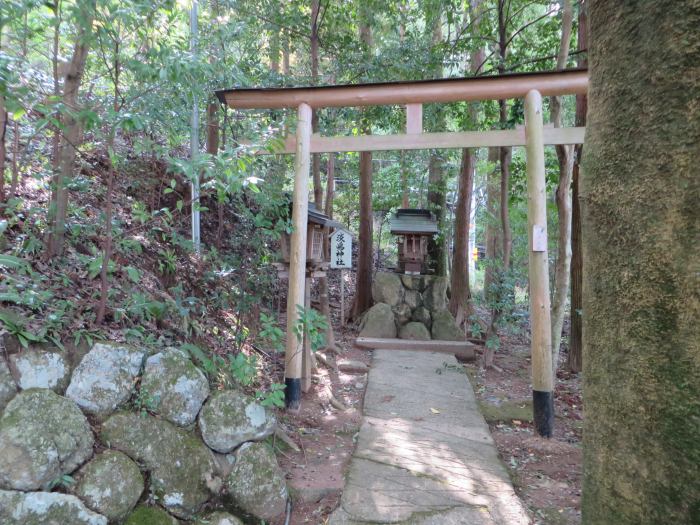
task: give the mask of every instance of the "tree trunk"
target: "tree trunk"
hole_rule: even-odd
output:
[[[373,237],[372,184],[372,152],[360,152],[360,181],[359,188],[360,207],[358,253],[355,296],[351,316],[354,319],[371,307],[373,302],[371,290],[372,281]],[[360,39],[365,48],[365,56],[369,61],[372,46],[371,13],[368,7],[364,2],[360,2],[360,25],[359,29]],[[369,134],[371,130],[368,124],[363,123],[362,128],[363,133]]]
[[[572,175],[572,206],[571,257],[570,278],[571,288],[570,311],[570,326],[569,349],[567,357],[567,369],[573,372],[580,372],[582,368],[582,267],[583,263],[581,241],[581,210],[579,198],[580,176],[580,164],[583,146],[579,145],[575,147]],[[578,51],[586,50],[588,44],[587,3],[583,1],[579,4]],[[587,95],[576,95],[576,126],[585,126],[586,122],[587,102]],[[578,54],[578,67],[586,67],[588,62],[584,54]]]
[[[571,195],[570,190],[573,166],[573,147],[568,145],[557,145],[556,149],[559,165],[559,181],[555,196],[558,214],[558,232],[557,255],[555,267],[554,290],[552,296],[551,329],[552,339],[552,360],[553,374],[555,378],[559,359],[562,330],[566,311],[566,301],[568,294],[569,286],[571,255]],[[562,31],[557,61],[557,69],[562,71],[566,66],[570,44],[573,15],[572,0],[565,0],[562,4]],[[561,97],[550,97],[551,119],[554,127],[561,127]]]
[[[500,239],[497,215],[500,208],[499,202],[500,198],[499,184],[500,172],[498,169],[498,164],[499,148],[489,148],[488,157],[488,161],[492,168],[487,172],[486,201],[485,256],[484,289],[484,297],[487,303],[492,302],[495,284],[495,279],[500,257]]]
[[[447,180],[444,167],[444,154],[439,150],[431,150],[429,161],[428,188],[428,207],[434,214],[438,224],[439,233],[436,237],[429,240],[428,247],[428,256],[437,276],[446,276],[448,272],[448,220],[446,209]],[[442,6],[436,2],[431,8],[432,19],[428,22],[432,27],[432,45],[434,49],[443,43],[442,26]],[[434,119],[436,131],[444,131],[445,125],[445,113],[442,107],[437,107]],[[441,78],[443,74],[442,64],[438,63],[434,68],[433,75],[437,78]]]
[[[469,302],[471,298],[468,261],[469,253],[469,219],[471,215],[471,203],[475,169],[474,170],[475,158],[474,151],[466,148],[462,152],[462,162],[459,176],[458,189],[458,194],[455,213],[455,234],[453,258],[451,277],[451,293],[449,305],[449,309],[456,319],[458,326],[462,324],[469,309]]]
[[[50,232],[46,254],[47,260],[62,254],[64,244],[68,199],[67,185],[73,173],[76,154],[76,149],[81,141],[82,129],[81,123],[69,114],[65,115],[64,132],[61,141],[59,153],[59,164],[56,179],[55,202],[51,203],[49,210],[49,221]],[[78,93],[85,67],[90,42],[95,6],[94,0],[90,0],[79,3],[80,20],[77,38],[73,54],[64,83],[63,102],[64,107],[74,111],[78,109],[77,102]]]
[[[512,154],[512,147],[499,147],[500,183],[500,214],[502,233],[502,265],[501,272],[504,274],[508,272],[510,268],[510,262],[512,247],[512,232],[510,224],[509,207],[509,194],[510,166]]]
[[[319,18],[320,0],[311,0],[311,34],[310,38],[311,60],[311,68],[312,84],[317,86],[319,75],[319,48],[318,25]],[[314,190],[314,201],[318,210],[322,210],[323,192],[320,171],[320,154],[316,153],[312,155],[312,171]],[[318,111],[314,108],[312,118],[312,132],[317,134],[319,122]]]
[[[582,180],[584,273],[583,288],[584,397],[585,401],[584,442],[583,522],[589,525],[648,525],[664,523],[697,523],[700,512],[700,341],[700,289],[698,277],[700,226],[697,205],[700,200],[700,181],[697,170],[700,118],[698,107],[700,48],[700,4],[663,0],[652,2],[615,2],[596,0],[590,2],[590,95]]]
[[[360,152],[360,222],[356,285],[355,298],[351,318],[355,318],[372,306],[372,296],[371,292],[372,278],[372,262],[373,252],[372,248],[373,232],[372,187],[372,152]]]

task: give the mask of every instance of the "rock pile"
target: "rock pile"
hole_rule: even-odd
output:
[[[419,340],[429,340],[462,341],[466,338],[447,309],[448,301],[448,280],[444,277],[421,275],[416,276],[385,272],[378,272],[375,277],[372,286],[372,295],[376,304],[365,314],[360,329],[360,337],[381,338],[395,338]]]
[[[270,448],[261,441],[274,432],[275,418],[254,400],[233,389],[210,394],[208,379],[184,352],[170,347],[150,356],[148,351],[123,345],[97,343],[73,370],[61,353],[32,348],[5,358],[0,352],[0,523],[8,525],[35,523],[57,523],[93,525],[124,523],[131,525],[177,524],[180,520],[192,520],[198,524],[243,525],[236,513],[258,520],[269,520],[284,511],[288,495],[285,479]],[[53,491],[61,485],[69,494]]]

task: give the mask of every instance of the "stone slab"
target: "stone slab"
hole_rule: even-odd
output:
[[[492,437],[480,412],[472,389],[462,368],[452,356],[424,351],[376,350],[368,378],[363,420],[354,454],[350,464],[340,505],[331,518],[330,525],[378,524],[383,523],[422,525],[441,524],[506,525],[526,525],[529,521],[526,511],[514,491],[505,468],[500,461]]]

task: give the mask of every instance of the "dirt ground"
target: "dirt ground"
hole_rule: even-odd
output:
[[[516,491],[529,509],[534,524],[561,525],[572,525],[581,523],[580,503],[582,466],[582,417],[583,413],[580,376],[558,371],[555,395],[555,425],[553,438],[549,439],[538,437],[533,429],[530,378],[529,340],[526,334],[502,337],[502,347],[496,355],[495,363],[499,368],[485,371],[478,368],[479,354],[476,362],[465,365],[502,460],[508,469]],[[559,358],[565,361],[565,354]]]
[[[298,414],[282,414],[280,423],[299,448],[298,453],[279,441],[275,442],[280,466],[287,474],[287,481],[295,503],[292,510],[290,525],[311,524],[316,525],[325,523],[331,512],[338,506],[344,482],[344,472],[353,452],[362,414],[362,403],[368,375],[340,372],[319,363],[318,371],[314,374],[312,390],[304,395],[301,409]],[[323,353],[330,359],[359,361],[369,365],[372,353],[353,347],[354,333],[349,330],[341,334],[336,331],[337,344],[344,350],[337,356],[329,352]],[[336,399],[346,406],[348,410],[340,410],[331,404],[330,391]],[[281,525],[285,522],[283,517],[273,525]]]

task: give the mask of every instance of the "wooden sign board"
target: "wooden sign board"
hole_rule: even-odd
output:
[[[337,269],[352,268],[352,236],[348,231],[341,229],[337,229],[330,237],[330,268]]]

